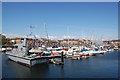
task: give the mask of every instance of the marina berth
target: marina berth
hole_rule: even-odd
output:
[[[64,57],[69,58],[73,60],[77,60],[86,59],[90,57],[91,56],[99,55],[100,54],[104,54],[108,52],[112,51],[117,48],[106,47],[99,45],[100,46],[94,45],[92,45],[92,44],[88,46],[88,44],[84,45],[85,46],[79,45],[73,45],[65,47],[66,46],[58,46],[56,45],[52,46],[48,45],[44,45],[46,44],[46,42],[42,43],[43,42],[39,43],[38,44],[38,40],[37,38],[33,39],[27,38],[23,38],[23,40],[22,40],[18,43],[14,45],[13,46],[12,48],[6,47],[7,48],[2,47],[1,46],[0,51],[7,51],[12,50],[11,51],[9,54],[8,52],[5,54],[9,57],[7,58],[18,63],[23,64],[30,67],[40,64],[45,63],[50,63],[48,62],[55,64],[64,64]],[[61,58],[61,60],[57,59],[55,58]]]
[[[11,53],[6,53],[6,54],[10,60],[12,60],[18,63],[23,64],[30,67],[37,65],[38,64],[47,63],[51,62],[49,63],[60,64],[64,64],[63,62],[55,58],[59,57],[60,59],[61,55],[68,57],[66,58],[70,58],[74,60],[77,60],[89,58],[89,56],[93,56],[97,54],[97,55],[99,54],[103,54],[109,51],[106,50],[112,51],[112,49],[107,49],[103,47],[99,46],[100,47],[91,47],[93,48],[79,46],[77,47],[66,47],[68,48],[62,47],[56,47],[58,46],[54,47],[55,46],[51,47],[41,46],[38,47],[38,45],[34,45],[30,46],[27,41],[28,38],[24,38],[24,40],[23,41],[19,43],[14,45],[13,50],[12,48]]]

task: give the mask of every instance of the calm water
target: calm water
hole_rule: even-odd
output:
[[[117,78],[118,76],[118,52],[109,52],[111,53],[107,53],[104,55],[93,56],[88,59],[84,60],[75,60],[67,59],[66,57],[65,62],[66,63],[62,66],[63,65],[48,64],[44,64],[31,68],[29,68],[25,66],[19,64],[12,61],[8,60],[5,54],[2,55],[2,77],[5,78]]]

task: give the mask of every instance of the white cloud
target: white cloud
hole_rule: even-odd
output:
[[[59,38],[56,36],[49,36],[49,39],[53,40],[57,40]]]
[[[10,33],[11,34],[2,34],[4,35],[8,38],[13,38],[18,37],[22,37],[23,35]]]
[[[23,38],[28,37],[26,36],[28,35],[16,34],[11,33],[9,34],[2,34],[4,35],[8,38]],[[34,36],[33,34],[32,36],[28,36],[30,38],[36,38],[34,37],[39,38],[39,36],[37,35]]]
[[[51,40],[63,40],[63,39],[83,39],[82,37],[79,36],[49,36],[49,39],[51,39]],[[85,39],[85,38],[84,38]]]
[[[84,36],[80,37],[82,36],[67,36],[63,35],[65,36],[49,36],[49,39],[53,40],[57,40],[70,39],[82,39],[93,40],[100,41],[109,40],[118,39],[116,35],[115,37],[107,36],[108,37],[105,36],[101,38],[102,37],[96,37]],[[28,36],[20,34],[15,34],[11,33],[9,34],[2,34],[4,35],[8,38],[23,38]],[[30,38],[35,38],[36,37],[37,38],[42,38],[38,35],[35,35],[35,37],[34,36],[34,35],[30,36],[28,37]]]

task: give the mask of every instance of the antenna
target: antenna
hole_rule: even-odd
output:
[[[30,30],[30,34],[29,35],[31,36],[33,34],[32,29],[36,27],[34,26],[30,26],[29,29]]]

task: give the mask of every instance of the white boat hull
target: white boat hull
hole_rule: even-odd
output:
[[[18,63],[20,63],[27,66],[31,67],[37,64],[46,63],[49,61],[48,58],[42,58],[44,57],[38,58],[33,58],[35,59],[31,58],[32,59],[29,58],[21,57],[13,55],[11,55],[7,54],[9,59]]]

